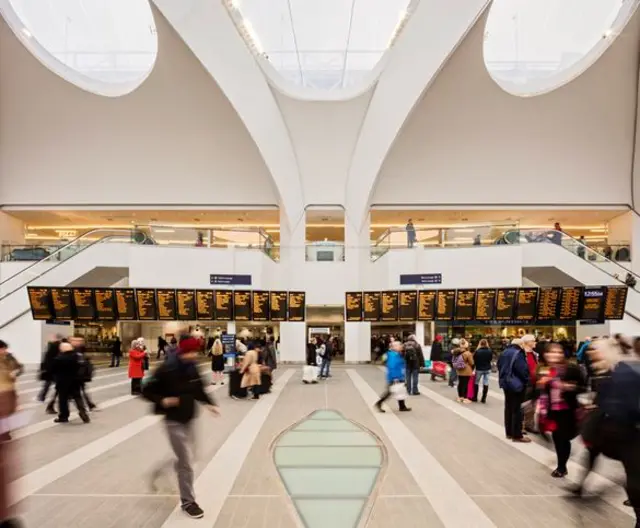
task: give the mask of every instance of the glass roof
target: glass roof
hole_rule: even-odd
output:
[[[411,0],[227,0],[227,5],[240,31],[253,51],[265,58],[281,77],[300,88],[335,91],[366,84],[370,78],[373,70],[406,22],[410,8]]]
[[[68,80],[93,91],[97,84],[138,84],[148,75],[155,61],[157,50],[156,29],[148,0],[0,0],[0,5],[3,14],[18,36],[44,64]]]
[[[586,69],[610,44],[625,26],[638,4],[637,0],[494,0],[488,18],[485,32],[484,55],[486,66],[495,81],[507,91],[519,95],[528,95],[547,91],[566,83]]]

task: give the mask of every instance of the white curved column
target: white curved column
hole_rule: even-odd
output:
[[[282,115],[262,71],[237,31],[222,2],[207,0],[153,0],[153,2],[214,79],[234,107],[259,149],[272,176],[289,223],[300,217],[304,207],[303,193],[295,153]]]
[[[390,53],[386,67],[381,76],[371,101],[354,153],[347,181],[347,208],[352,222],[362,229],[367,209],[382,165],[397,135],[416,104],[435,78],[442,67],[490,3],[490,0],[469,0],[452,4],[450,0],[422,0],[405,28],[404,32]]]

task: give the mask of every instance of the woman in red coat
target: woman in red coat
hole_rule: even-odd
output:
[[[129,352],[129,361],[128,374],[131,381],[131,395],[137,395],[141,394],[141,389],[142,379],[144,376],[144,371],[143,366],[146,353],[138,340],[134,340],[130,351]]]

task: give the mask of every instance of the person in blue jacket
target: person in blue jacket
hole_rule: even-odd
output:
[[[400,389],[404,390],[406,367],[404,358],[402,354],[402,343],[398,341],[394,341],[390,345],[387,355],[386,365],[387,371],[386,375],[387,387],[385,391],[375,405],[376,409],[380,412],[384,413],[386,411],[382,408],[382,404],[392,395],[392,386],[396,384],[400,384]],[[398,399],[399,410],[404,412],[412,410],[406,406],[405,399]]]
[[[505,422],[505,437],[515,442],[529,443],[531,439],[523,435],[522,428],[523,415],[521,407],[529,380],[529,370],[521,339],[514,339],[501,355],[498,361],[499,383],[504,392],[505,400],[504,418]]]

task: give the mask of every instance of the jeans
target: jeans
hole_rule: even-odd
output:
[[[193,450],[195,443],[195,436],[191,423],[181,423],[167,420],[165,423],[172,449],[177,459],[174,466],[177,474],[181,505],[184,507],[195,502],[194,481],[194,473],[192,465]]]
[[[110,367],[118,367],[120,366],[120,362],[121,356],[119,355],[112,354],[111,359]]]
[[[520,392],[515,392],[503,390],[505,397],[504,410],[505,432],[506,436],[512,438],[522,438],[522,420],[523,420],[521,407],[524,400],[524,391]]]
[[[450,371],[449,380],[448,385],[452,387],[454,386],[454,384],[458,379],[458,375],[456,370],[452,368]]]
[[[485,370],[487,371],[476,371],[476,385],[480,385],[487,386],[489,385],[489,380],[490,370]]]
[[[324,357],[326,358],[322,358],[322,362],[320,370],[319,377],[329,377],[330,375],[330,370],[331,360],[332,359]]]
[[[406,384],[407,392],[411,395],[419,395],[419,390],[418,386],[419,382],[419,369],[407,369],[406,374]]]

